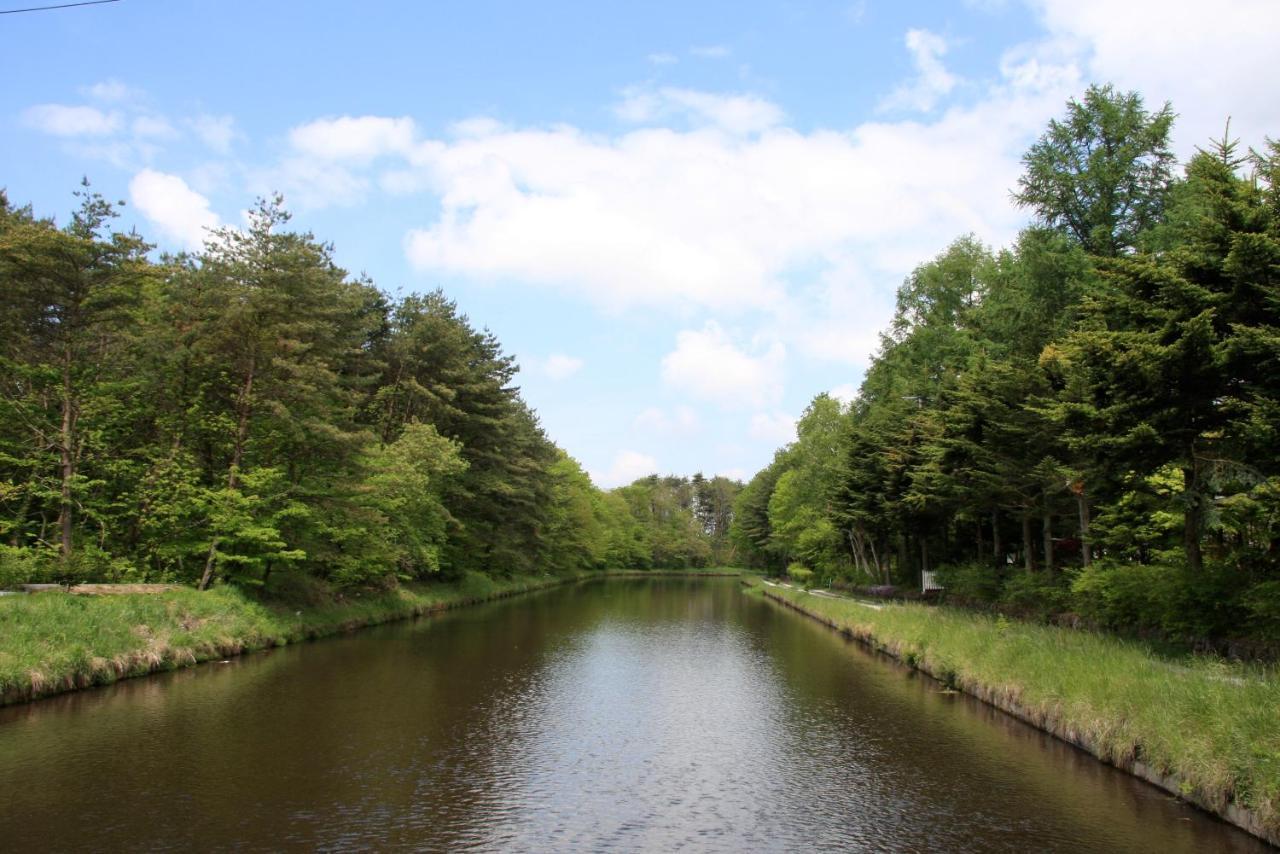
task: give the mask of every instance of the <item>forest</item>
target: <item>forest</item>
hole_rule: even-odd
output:
[[[212,231],[202,253],[158,256],[142,236],[113,229],[119,209],[83,182],[78,207],[64,226],[0,197],[0,587],[29,582],[180,582],[204,588],[222,582],[257,590],[282,575],[318,580],[337,589],[393,586],[401,580],[577,572],[605,568],[702,567],[730,561],[729,520],[740,483],[720,477],[649,477],[607,493],[595,487],[579,463],[550,441],[514,383],[518,368],[492,333],[475,327],[441,291],[396,298],[335,265],[332,246],[293,229],[280,197],[259,200],[245,227]]]
[[[738,499],[732,536],[745,562],[807,582],[919,591],[924,571],[935,571],[949,601],[1193,642],[1280,641],[1280,143],[1247,148],[1226,132],[1179,166],[1171,149],[1172,105],[1149,111],[1140,94],[1094,85],[1029,148],[1013,197],[1033,219],[1011,246],[996,250],[967,235],[912,272],[898,289],[895,312],[851,405],[819,394],[805,410],[794,440],[751,480]]]

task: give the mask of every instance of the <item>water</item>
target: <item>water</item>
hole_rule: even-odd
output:
[[[0,711],[0,850],[350,850],[363,849],[583,851],[1058,851],[1261,852],[1263,844],[966,697],[954,695],[798,615],[744,594],[729,580],[641,579],[576,585],[426,619]]]

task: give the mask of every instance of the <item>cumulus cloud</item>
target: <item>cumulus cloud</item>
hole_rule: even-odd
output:
[[[190,188],[180,176],[144,169],[135,175],[129,185],[130,196],[135,207],[167,237],[178,242],[186,249],[202,248],[208,229],[219,226],[219,218],[211,211],[208,199]]]
[[[227,115],[218,115],[202,114],[186,120],[186,124],[206,146],[218,154],[229,154],[234,142],[243,135],[237,129],[234,117]]]
[[[673,388],[729,408],[763,407],[777,402],[783,392],[783,371],[786,353],[784,345],[777,341],[753,348],[756,352],[752,353],[739,348],[727,333],[715,321],[710,321],[700,330],[684,330],[677,334],[676,348],[663,358],[661,368],[663,381]]]
[[[658,469],[657,460],[651,456],[632,450],[623,450],[617,454],[609,468],[602,472],[589,472],[593,482],[599,487],[607,489],[628,484],[637,479],[656,473]]]
[[[564,380],[580,371],[584,365],[584,360],[563,354],[553,354],[538,364],[539,370],[550,378],[557,381]]]
[[[657,407],[646,408],[634,419],[634,426],[643,433],[660,437],[687,436],[696,433],[700,427],[700,420],[694,410],[687,406],[679,406],[670,411]]]
[[[846,406],[851,403],[856,399],[858,392],[858,387],[851,383],[847,383],[836,386],[828,392],[829,396]]]
[[[777,445],[787,444],[796,438],[796,418],[781,412],[763,412],[752,415],[749,428],[749,435],[753,438]]]
[[[383,155],[408,153],[413,144],[415,129],[414,121],[408,117],[394,118],[371,116],[343,117],[321,119],[293,128],[289,135],[290,144],[300,154],[327,161],[347,161],[366,162]]]
[[[633,88],[626,91],[623,99],[615,108],[615,114],[624,121],[639,124],[649,124],[679,118],[686,120],[695,126],[716,128],[732,134],[741,135],[760,132],[779,125],[785,117],[783,112],[776,104],[754,95],[734,94],[716,94],[680,88],[666,87],[658,89]]]
[[[131,130],[134,136],[139,139],[171,139],[178,136],[178,132],[168,120],[161,116],[151,115],[141,115],[134,118],[131,124]]]
[[[793,298],[803,289],[819,295],[820,312],[792,318],[791,325],[805,349],[844,361],[862,360],[876,345],[875,331],[886,318],[884,297],[912,267],[942,249],[954,236],[972,231],[992,244],[1009,240],[1025,218],[1008,202],[1026,145],[1077,87],[1072,72],[1027,74],[1025,63],[1009,63],[1007,80],[988,99],[927,122],[868,122],[847,131],[823,130],[801,133],[763,118],[745,124],[766,129],[751,135],[734,135],[711,125],[683,130],[643,128],[608,137],[571,128],[497,128],[462,138],[421,140],[403,168],[383,173],[382,185],[405,192],[430,191],[441,203],[435,220],[406,234],[405,251],[414,268],[427,273],[519,282],[567,291],[613,311],[648,305],[681,312],[691,310],[796,312]],[[647,91],[631,93],[633,118],[672,103],[701,104],[702,99]],[[781,116],[775,106],[761,116]]]
[[[118,112],[107,112],[91,106],[72,106],[57,104],[44,104],[28,108],[23,114],[24,123],[28,126],[48,134],[63,137],[98,137],[112,135],[119,131],[124,123]]]
[[[141,95],[138,91],[115,79],[108,79],[83,88],[81,92],[87,97],[102,102],[119,102],[137,99]]]
[[[1027,0],[1049,34],[1045,48],[1077,53],[1094,81],[1115,83],[1120,88],[1141,91],[1153,108],[1170,99],[1180,118],[1174,128],[1180,154],[1185,157],[1212,138],[1221,138],[1227,117],[1232,117],[1231,132],[1252,144],[1260,144],[1263,134],[1275,134],[1280,124],[1280,103],[1272,77],[1264,70],[1275,65],[1276,33],[1280,31],[1280,4],[1270,0],[1230,0],[1215,4],[1210,13],[1195,4],[1140,0],[1118,4],[1101,0]]]
[[[678,58],[672,54],[663,52],[652,53],[647,56],[647,61],[654,65],[667,65],[678,63]]]
[[[941,59],[949,49],[946,40],[939,35],[923,29],[911,29],[906,33],[905,44],[911,55],[916,72],[916,76],[896,89],[883,100],[879,106],[882,111],[895,110],[911,110],[925,112],[932,110],[939,100],[951,92],[958,82],[958,78],[946,69]]]

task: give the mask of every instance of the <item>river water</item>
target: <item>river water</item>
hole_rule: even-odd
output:
[[[951,693],[793,612],[742,593],[733,579],[652,579],[586,582],[431,618],[0,710],[0,850],[247,850],[806,851],[810,850],[951,851],[1262,852],[1263,844],[971,699]]]

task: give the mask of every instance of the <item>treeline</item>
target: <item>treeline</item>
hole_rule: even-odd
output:
[[[550,441],[512,383],[518,367],[491,333],[476,329],[440,291],[396,299],[336,266],[330,246],[291,229],[279,198],[259,202],[244,229],[214,230],[201,254],[153,259],[152,247],[138,235],[111,229],[116,210],[85,184],[78,209],[64,227],[0,200],[0,587],[26,581],[178,581],[207,586],[218,579],[258,587],[285,570],[344,586],[385,584],[437,574],[567,572],[593,569],[700,566],[729,559],[727,532],[736,485],[719,479],[650,478],[611,493],[597,490],[579,464]]]
[[[851,407],[819,395],[800,420],[797,438],[751,481],[738,500],[734,538],[752,564],[830,581],[918,588],[922,571],[938,570],[950,596],[1040,614],[1071,612],[1097,624],[1198,638],[1280,637],[1280,144],[1246,151],[1228,137],[1198,151],[1178,176],[1168,142],[1173,110],[1147,111],[1139,95],[1094,86],[1028,150],[1015,197],[1036,219],[1010,247],[995,252],[968,236],[913,272],[898,290],[895,314]]]

